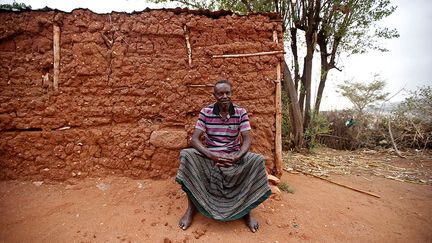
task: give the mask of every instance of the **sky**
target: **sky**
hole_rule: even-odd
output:
[[[421,86],[432,85],[432,49],[431,45],[432,35],[432,1],[428,0],[393,0],[392,3],[397,6],[396,11],[391,15],[382,21],[381,25],[390,28],[396,28],[400,34],[399,38],[383,41],[381,45],[390,50],[387,52],[372,52],[343,58],[340,62],[344,68],[342,72],[333,69],[329,74],[328,84],[324,92],[323,109],[336,109],[345,108],[350,105],[348,100],[335,92],[336,85],[341,83],[345,80],[352,80],[361,82],[372,80],[374,74],[376,73],[387,82],[386,91],[391,93],[390,97],[402,89],[407,90],[414,90]],[[403,91],[389,101],[394,102],[403,100],[407,93]]]
[[[380,22],[380,25],[398,30],[400,38],[382,41],[382,46],[390,51],[382,53],[374,51],[364,54],[340,58],[337,65],[343,68],[342,72],[335,70],[330,70],[322,101],[321,110],[343,109],[352,106],[348,100],[336,92],[336,85],[341,83],[345,80],[351,80],[361,82],[371,82],[375,73],[387,82],[385,90],[392,95],[399,93],[389,101],[394,102],[403,100],[406,95],[405,90],[414,90],[421,86],[432,85],[432,49],[430,45],[432,38],[432,0],[392,0],[392,4],[397,6],[396,12]],[[122,11],[127,12],[140,11],[146,8],[175,8],[176,4],[171,2],[166,5],[149,3],[144,0],[95,0],[91,1],[85,0],[18,0],[30,6],[35,10],[46,6],[69,12],[75,8],[87,8],[98,13],[105,13],[113,11]],[[315,93],[319,80],[319,70],[315,69],[311,86]],[[12,3],[14,0],[0,0],[0,3]],[[319,66],[319,62],[315,62],[314,66]],[[402,88],[405,91],[399,92]]]

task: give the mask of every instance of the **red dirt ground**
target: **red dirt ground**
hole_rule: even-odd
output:
[[[186,196],[172,178],[160,181],[144,180],[134,180],[127,178],[112,177],[101,179],[91,178],[64,183],[35,185],[31,182],[11,181],[0,181],[0,242],[222,242],[226,243],[231,242],[432,242],[432,186],[407,183],[370,176],[366,179],[362,176],[331,176],[332,180],[381,195],[379,199],[307,176],[285,173],[281,179],[295,189],[294,194],[283,193],[280,201],[273,199],[268,200],[253,211],[260,223],[260,231],[254,234],[247,229],[242,220],[230,222],[218,222],[196,214],[193,225],[186,231],[179,230],[177,223],[186,205]],[[109,185],[108,189],[100,190],[96,185]]]

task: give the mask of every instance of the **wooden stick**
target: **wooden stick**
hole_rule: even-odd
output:
[[[188,62],[190,67],[192,67],[192,52],[190,43],[189,32],[186,25],[185,24],[183,28],[186,42],[188,57]]]
[[[59,77],[60,59],[60,27],[56,24],[54,24],[53,29],[53,43],[54,61],[54,65],[53,84],[54,90],[58,90]]]
[[[207,84],[186,84],[186,86],[191,87],[212,87],[215,85]]]
[[[406,157],[402,155],[400,151],[399,151],[393,137],[393,135],[391,130],[391,126],[390,117],[388,117],[388,129],[391,141],[397,155],[402,158],[406,158]]]
[[[108,48],[112,48],[113,42],[112,40],[109,40],[107,36],[106,36],[102,33],[101,32],[101,36],[105,43],[107,47]]]
[[[240,54],[231,54],[217,55],[213,55],[212,58],[231,58],[244,57],[257,56],[268,55],[283,54],[286,52],[282,51],[270,51],[268,52],[260,52],[256,53]]]
[[[336,182],[330,180],[322,177],[311,174],[306,172],[300,171],[303,174],[307,175],[323,180],[339,186],[355,191],[371,196],[378,198],[382,198],[379,195],[362,190],[349,186]]]
[[[317,134],[317,136],[322,137],[327,137],[340,139],[350,141],[350,139],[338,136],[327,134]]]
[[[275,106],[276,110],[275,119],[276,124],[275,147],[275,166],[276,174],[280,175],[282,172],[283,165],[282,158],[282,127],[281,128],[282,122],[282,113],[281,90],[281,65],[280,60],[279,60],[276,67],[276,79]],[[278,43],[277,31],[273,29],[273,42]]]

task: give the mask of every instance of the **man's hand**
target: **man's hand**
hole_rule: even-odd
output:
[[[240,154],[237,152],[233,152],[235,153],[225,154],[218,154],[216,160],[213,161],[215,161],[217,166],[223,167],[227,167],[231,166],[241,158]]]
[[[216,166],[223,167],[229,167],[233,165],[233,162],[230,160],[223,157],[219,157],[217,162],[215,164]]]
[[[210,155],[207,157],[209,158],[213,161],[214,161],[216,166],[223,167],[228,167],[232,165],[232,160],[228,158],[227,158],[221,154],[220,153],[210,152]]]

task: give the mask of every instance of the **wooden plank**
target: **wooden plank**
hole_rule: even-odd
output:
[[[282,156],[282,126],[281,128],[282,122],[282,112],[281,89],[281,64],[280,60],[279,60],[276,67],[276,77],[277,77],[275,82],[276,84],[275,99],[276,112],[275,117],[276,126],[275,145],[275,171],[278,175],[282,174],[283,165]],[[277,31],[275,29],[273,32],[273,42],[278,43]]]
[[[267,52],[259,52],[255,53],[237,54],[231,54],[217,55],[213,55],[212,58],[232,58],[245,57],[256,56],[269,55],[284,54],[284,51],[271,51]]]
[[[60,64],[60,27],[56,24],[54,24],[53,29],[53,49],[54,61],[54,65],[53,84],[54,90],[58,90],[59,79],[59,75],[60,71],[59,72]]]

